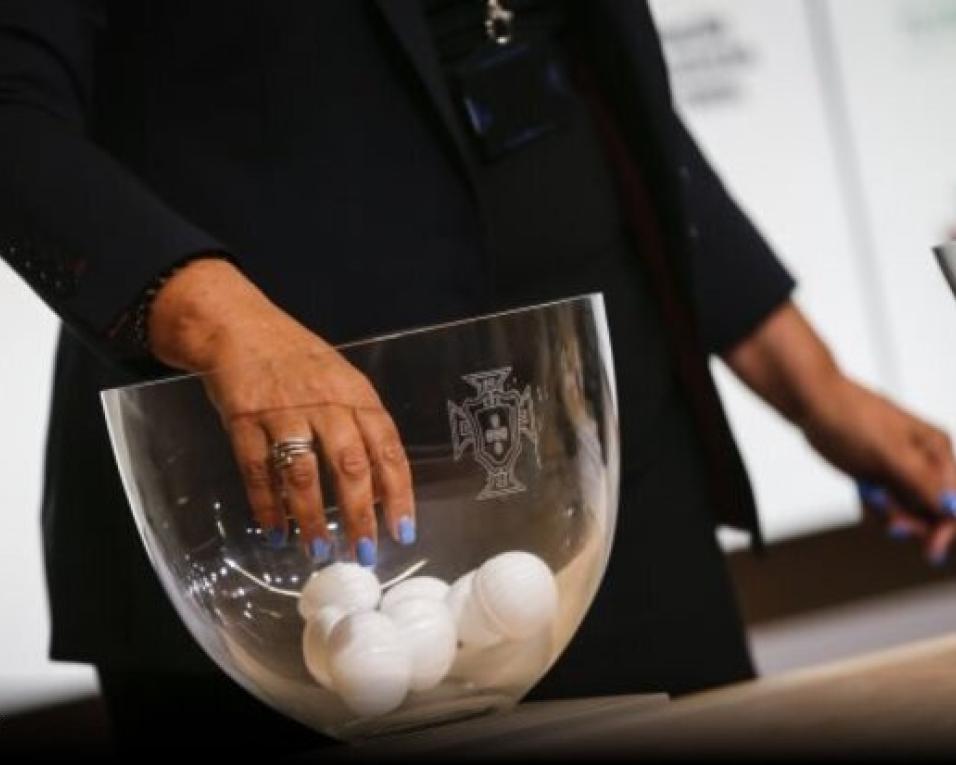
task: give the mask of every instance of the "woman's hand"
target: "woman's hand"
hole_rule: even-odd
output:
[[[415,541],[414,506],[410,468],[396,428],[368,379],[328,344],[275,306],[231,264],[221,259],[197,259],[175,273],[153,300],[149,322],[150,346],[155,356],[166,364],[189,371],[205,373],[206,388],[231,439],[253,513],[272,545],[280,546],[287,537],[286,509],[296,518],[302,541],[315,559],[328,560],[332,546],[323,511],[323,494],[334,491],[356,559],[364,565],[375,565],[377,540],[374,501],[379,496],[392,537],[405,544]],[[329,467],[333,486],[321,486],[316,452],[297,454],[284,463],[276,460],[275,445],[302,440],[312,441]]]
[[[868,509],[883,518],[889,533],[896,538],[917,538],[923,540],[926,555],[932,563],[943,563],[956,534],[956,463],[951,442],[946,433],[905,411],[887,399],[842,376],[831,385],[824,403],[803,424],[805,435],[818,452],[834,465],[860,479],[861,498]]]
[[[824,458],[859,481],[864,505],[881,515],[893,537],[911,536],[923,539],[929,561],[942,564],[956,534],[956,464],[950,439],[944,432],[909,413],[887,399],[845,377],[824,344],[793,304],[788,301],[770,316],[750,336],[724,354],[725,361],[742,380],[803,431],[809,441]]]

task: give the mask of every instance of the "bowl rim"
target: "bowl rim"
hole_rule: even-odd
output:
[[[455,326],[488,321],[508,315],[544,310],[561,304],[581,302],[598,302],[603,306],[604,295],[602,291],[592,291],[525,306],[516,307],[474,316],[426,325],[412,327],[349,341],[331,346],[335,350],[342,350],[418,334],[435,331]],[[179,373],[155,379],[119,386],[114,386],[101,390],[101,396],[105,397],[125,391],[131,391],[151,386],[171,384],[190,379],[204,377],[216,371],[211,369],[201,372]]]

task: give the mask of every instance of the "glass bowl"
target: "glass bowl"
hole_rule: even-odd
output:
[[[412,471],[417,523],[417,541],[405,546],[379,532],[377,563],[371,570],[354,562],[334,495],[323,487],[329,529],[334,540],[332,562],[317,565],[295,540],[275,550],[253,519],[229,440],[199,374],[103,391],[102,395],[113,448],[139,533],[155,570],[180,617],[199,644],[228,675],[265,703],[320,732],[346,740],[413,729],[515,706],[557,659],[582,621],[604,575],[616,521],[619,474],[619,439],[612,356],[602,295],[593,294],[348,344],[335,349],[370,380],[397,425]],[[365,604],[320,618],[314,610],[303,619],[300,592],[320,579],[337,592],[354,580],[375,592]],[[403,619],[380,603],[378,596],[413,578],[404,591],[432,605],[406,607]],[[431,681],[401,688],[423,659],[432,662]]]

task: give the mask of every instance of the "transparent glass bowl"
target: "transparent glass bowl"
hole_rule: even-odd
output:
[[[262,701],[314,729],[345,740],[422,727],[513,706],[533,687],[565,648],[582,621],[604,575],[615,526],[619,475],[619,437],[611,351],[602,296],[594,294],[339,346],[336,350],[369,378],[396,423],[411,466],[416,503],[417,540],[409,546],[392,541],[381,522],[375,576],[385,592],[408,577],[436,577],[451,584],[503,553],[520,552],[505,559],[536,560],[530,586],[521,566],[496,569],[498,579],[470,595],[495,638],[477,644],[463,640],[460,613],[438,595],[456,630],[453,662],[434,687],[400,693],[400,703],[372,710],[345,700],[332,679],[320,684],[304,653],[305,621],[299,611],[300,592],[311,576],[331,565],[368,572],[353,562],[333,493],[323,487],[335,563],[317,565],[294,539],[278,550],[267,544],[251,513],[227,435],[198,374],[104,391],[103,398],[113,447],[134,518],[150,559],[170,599],[194,638],[225,672]],[[551,578],[557,602],[531,636],[511,637],[496,619],[494,597],[525,597],[530,608],[547,600],[549,585],[540,578]],[[336,637],[339,624],[318,644],[327,667],[334,642],[340,648],[352,639],[351,669],[359,674],[391,660],[374,636],[365,656],[362,632]],[[416,650],[405,631],[401,651],[410,656]]]

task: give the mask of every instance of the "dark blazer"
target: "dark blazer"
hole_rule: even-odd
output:
[[[53,617],[53,656],[80,661],[133,652],[144,608],[158,592],[132,528],[108,445],[97,393],[151,371],[123,339],[124,317],[151,280],[187,255],[208,250],[228,251],[271,298],[332,343],[493,309],[482,242],[485,223],[473,192],[474,168],[418,0],[296,2],[286,0],[0,0],[0,253],[66,325],[58,352],[48,447],[44,523]],[[706,368],[706,352],[731,346],[790,294],[793,283],[700,154],[674,111],[659,43],[645,2],[606,1],[571,4],[577,50],[592,73],[626,144],[627,161],[639,167],[659,217],[670,295],[693,325],[681,337],[687,386],[695,390],[713,444],[714,473],[725,482],[718,517],[756,529],[753,498]]]

